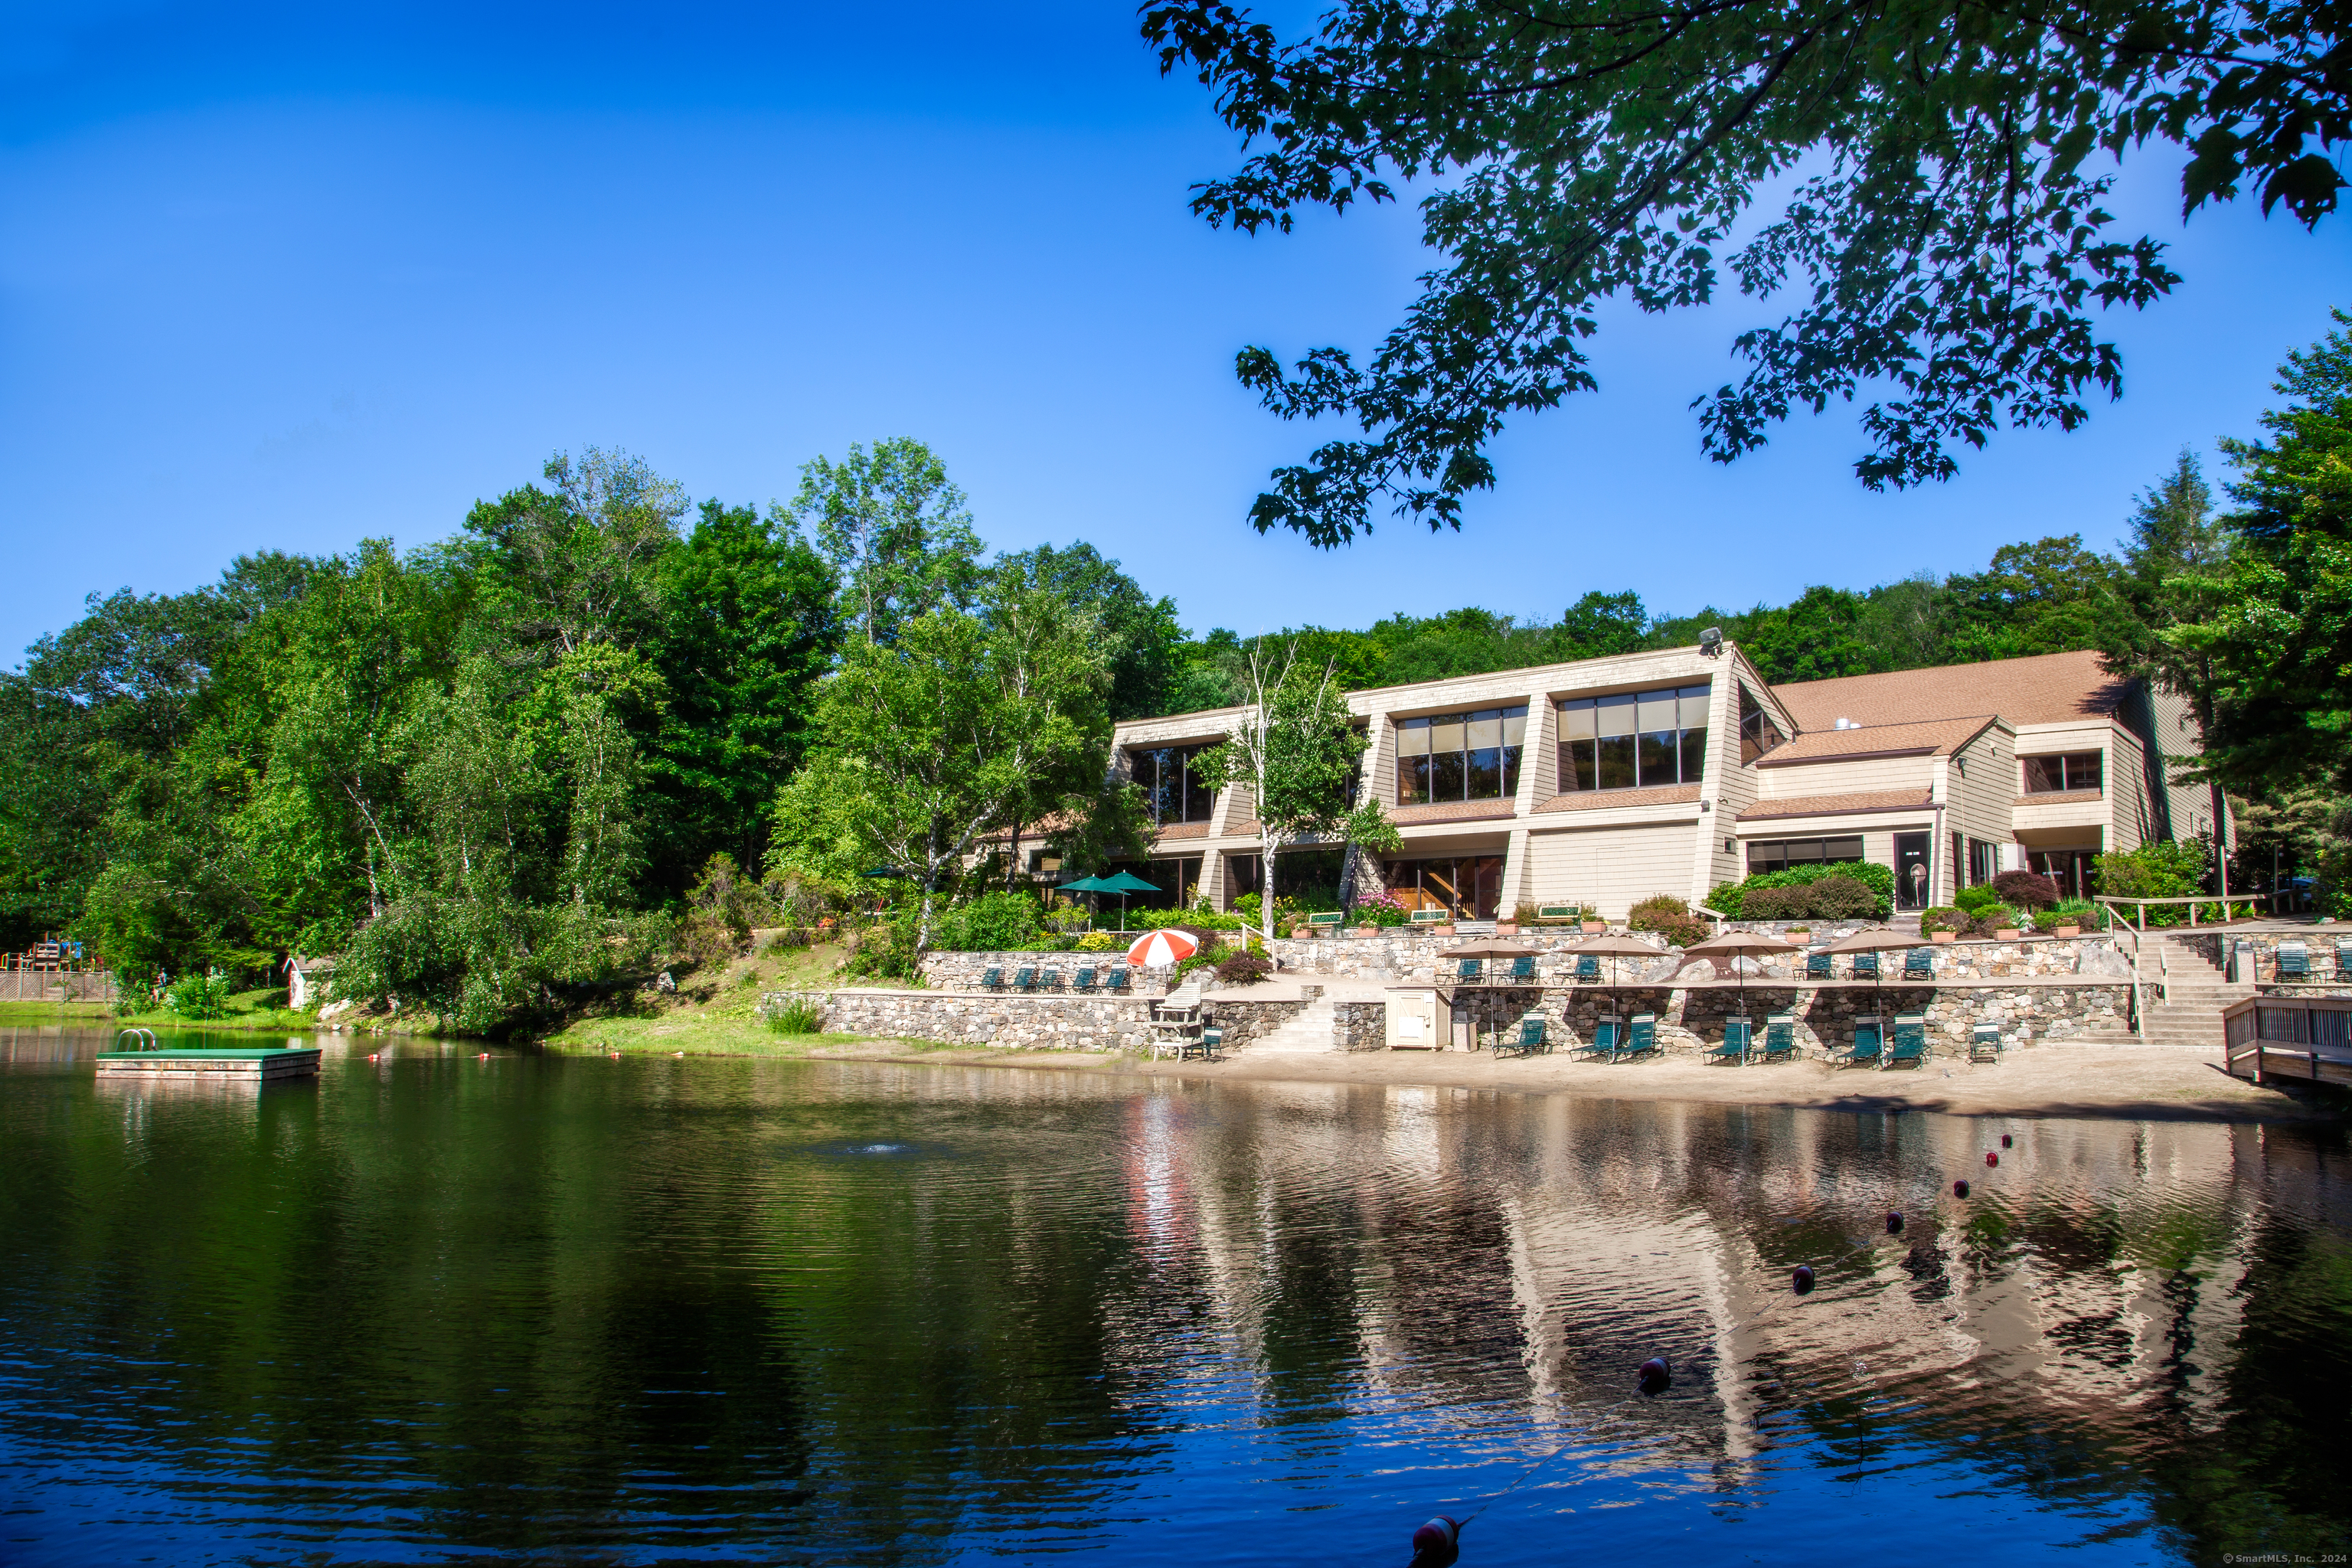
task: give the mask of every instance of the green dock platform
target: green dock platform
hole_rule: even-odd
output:
[[[217,1048],[109,1051],[97,1055],[98,1071],[100,1076],[132,1075],[144,1077],[213,1078],[262,1081],[316,1075],[322,1052],[317,1047],[226,1047]]]

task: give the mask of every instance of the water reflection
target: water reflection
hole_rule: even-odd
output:
[[[2352,1288],[2340,1138],[2277,1128],[1626,1105],[1431,1089],[1182,1083],[976,1068],[516,1057],[333,1042],[320,1079],[230,1095],[94,1084],[86,1057],[101,1040],[0,1034],[0,1436],[9,1473],[11,1563],[138,1556],[367,1562],[469,1552],[569,1560],[898,1563],[1078,1552],[1142,1563],[1392,1561],[1430,1512],[1477,1510],[1465,1563],[1540,1563],[1598,1551],[1811,1559],[1865,1529],[1877,1556],[2342,1552]],[[1675,1362],[1675,1387],[1643,1400],[1633,1368],[1659,1352]],[[1801,1300],[1788,1282],[1801,1261],[1821,1281]]]

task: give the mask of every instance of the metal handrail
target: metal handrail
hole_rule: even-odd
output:
[[[117,1049],[121,1049],[123,1040],[128,1039],[144,1042],[132,1045],[131,1049],[142,1051],[159,1051],[163,1049],[159,1036],[152,1029],[142,1027],[131,1027],[120,1031],[114,1043]]]

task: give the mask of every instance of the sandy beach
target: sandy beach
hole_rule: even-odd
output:
[[[1041,1070],[1121,1071],[1179,1079],[1420,1085],[1522,1094],[1867,1110],[1913,1108],[1957,1114],[2148,1120],[2309,1121],[2341,1120],[2343,1102],[2329,1090],[2252,1085],[2226,1074],[2219,1052],[2132,1047],[2042,1047],[2012,1053],[1998,1064],[1937,1060],[1917,1069],[1838,1068],[1818,1060],[1738,1068],[1678,1056],[1612,1065],[1556,1056],[1499,1060],[1484,1052],[1234,1053],[1216,1062],[1160,1060],[1074,1052],[931,1049],[914,1054],[879,1041],[811,1051],[815,1059],[902,1061],[928,1065],[987,1065]]]

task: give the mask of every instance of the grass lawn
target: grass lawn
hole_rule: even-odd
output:
[[[286,989],[278,987],[233,994],[228,1000],[228,1014],[218,1019],[190,1021],[164,1009],[145,1007],[120,1015],[104,1003],[0,1002],[0,1024],[28,1025],[62,1025],[88,1028],[122,1028],[142,1026],[161,1031],[201,1031],[309,1033],[319,1027],[314,1015],[285,1006]]]
[[[770,991],[823,991],[841,984],[842,950],[828,943],[796,951],[765,951],[731,962],[714,973],[690,974],[677,993],[652,999],[635,998],[633,1011],[583,1016],[547,1038],[547,1044],[559,1048],[669,1055],[675,1053],[794,1058],[830,1048],[871,1042],[870,1037],[832,1034],[797,1036],[774,1034],[756,1009],[761,994]],[[888,1041],[895,1048],[916,1051],[941,1048],[920,1042]]]

